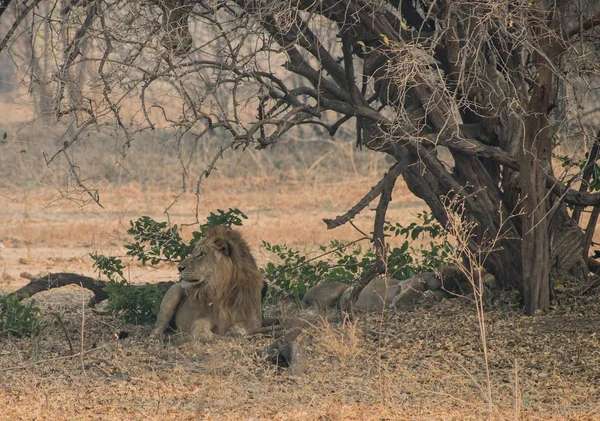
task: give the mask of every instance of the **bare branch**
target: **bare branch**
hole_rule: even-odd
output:
[[[19,13],[17,17],[8,31],[0,43],[0,52],[4,51],[4,50],[20,25],[27,17],[32,10],[42,1],[40,0],[34,0],[22,10]],[[10,2],[10,0],[3,0],[2,5],[0,8],[0,17],[3,14]]]
[[[346,306],[344,310],[348,310],[355,303],[364,287],[376,276],[385,273],[386,269],[386,250],[384,228],[388,206],[392,198],[392,193],[397,177],[386,178],[381,193],[380,200],[376,210],[373,235],[373,241],[377,258],[375,263],[369,269],[365,271],[354,285]]]
[[[382,194],[384,188],[391,183],[395,183],[395,181],[402,173],[406,169],[407,164],[403,162],[396,162],[384,176],[359,202],[343,215],[338,216],[333,219],[323,219],[328,229],[333,229],[342,225],[353,219],[357,215],[373,200],[378,196]]]

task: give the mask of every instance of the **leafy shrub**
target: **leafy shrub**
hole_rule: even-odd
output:
[[[93,253],[90,256],[94,262],[93,265],[99,272],[104,274],[111,280],[115,280],[115,275],[119,275],[120,278],[124,279],[123,272],[124,267],[121,260],[113,256],[106,256]]]
[[[208,227],[223,225],[229,227],[242,225],[242,219],[247,219],[246,215],[238,209],[231,208],[227,211],[219,210],[215,213],[210,213],[205,224],[200,225],[199,230],[192,232],[192,240],[186,244],[182,239],[179,233],[179,228],[176,224],[169,227],[167,222],[158,222],[147,216],[140,217],[137,221],[130,221],[131,228],[127,231],[136,241],[124,246],[129,251],[125,254],[139,260],[145,265],[148,261],[153,265],[157,265],[162,261],[180,261],[188,255],[198,241],[206,236]]]
[[[25,304],[19,301],[17,297],[9,295],[0,298],[0,335],[12,335],[17,337],[28,336],[34,336],[40,331],[39,312],[39,308],[34,306],[35,302],[32,300]]]
[[[199,226],[199,231],[192,232],[192,238],[189,243],[185,243],[180,236],[180,228],[176,225],[168,226],[167,222],[158,222],[147,216],[143,216],[135,221],[130,221],[130,228],[127,232],[133,237],[134,241],[124,246],[127,250],[126,256],[146,264],[156,265],[162,262],[180,261],[188,255],[198,241],[206,236],[208,228],[212,226],[223,225],[230,227],[242,225],[242,220],[248,217],[238,209],[230,209],[228,211],[218,210],[207,217],[207,222]],[[156,320],[162,298],[165,292],[152,284],[148,284],[144,287],[131,285],[123,275],[124,266],[122,260],[117,257],[97,254],[90,254],[95,268],[110,279],[104,288],[108,295],[108,304],[105,311],[110,315],[123,317],[124,322],[138,324],[151,324]]]
[[[416,215],[421,220],[419,223],[413,222],[406,227],[398,223],[394,224],[387,223],[384,227],[384,231],[391,235],[398,236],[402,235],[406,239],[401,247],[403,252],[407,252],[411,256],[408,267],[398,272],[388,266],[388,273],[393,277],[400,279],[404,279],[421,272],[438,268],[443,265],[452,262],[452,258],[455,254],[455,248],[450,242],[448,238],[449,233],[438,223],[432,215],[425,211]],[[417,248],[411,246],[411,242],[416,240],[424,234],[428,235],[429,241]],[[394,254],[394,248],[389,254]]]
[[[277,256],[279,264],[269,263],[261,270],[267,280],[298,299],[302,298],[308,289],[322,282],[337,282],[350,283],[375,263],[377,258],[372,248],[365,250],[356,242],[345,244],[334,240],[327,246],[320,247],[321,254],[313,259],[284,245],[274,245],[263,241],[263,248]],[[430,214],[424,212],[416,215],[422,222],[411,224],[405,227],[398,223],[394,224],[386,223],[384,230],[387,234],[395,237],[402,236],[406,239],[401,245],[387,250],[386,262],[388,275],[397,279],[406,279],[420,272],[436,268],[449,261],[453,253],[453,247],[447,237],[448,233],[440,226]],[[419,248],[412,247],[411,243],[425,234],[431,239]]]
[[[153,324],[156,320],[162,299],[166,291],[152,284],[147,284],[143,287],[138,287],[131,285],[125,280],[119,281],[109,281],[106,285],[105,290],[108,295],[108,304],[106,308],[106,313],[116,316],[121,316],[126,323],[139,324]]]

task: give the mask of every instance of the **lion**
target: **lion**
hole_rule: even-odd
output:
[[[209,228],[206,237],[198,242],[191,253],[179,264],[180,282],[170,287],[163,298],[151,338],[157,339],[161,338],[166,327],[172,324],[188,338],[202,342],[212,341],[215,335],[237,336],[247,334],[250,329],[259,328],[262,324],[261,293],[264,287],[261,274],[246,242],[238,231],[220,226]]]
[[[380,277],[376,277],[361,291],[357,300],[352,307],[357,310],[381,312],[385,307],[397,312],[411,311],[417,306],[425,302],[435,302],[458,295],[468,295],[474,293],[469,281],[458,267],[451,265],[441,267],[437,272],[424,272],[405,280],[387,279]],[[318,312],[344,308],[351,294],[354,287],[344,283],[332,282],[317,285],[306,292],[301,304],[303,309]],[[482,281],[485,287],[485,293],[494,287],[495,279],[492,275],[484,271]]]

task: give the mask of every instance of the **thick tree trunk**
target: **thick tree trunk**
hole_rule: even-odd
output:
[[[531,96],[528,113],[524,118],[525,128],[522,148],[520,152],[521,187],[524,213],[522,228],[522,259],[524,288],[525,312],[531,316],[539,310],[545,310],[549,308],[551,292],[550,281],[549,201],[546,184],[546,176],[551,169],[552,136],[548,114],[551,109],[552,96],[554,92],[554,76],[546,64],[546,58],[537,53],[532,56],[538,68],[538,77]]]
[[[525,196],[523,202],[523,209],[525,213],[522,226],[523,233],[522,244],[523,289],[526,314],[533,315],[538,310],[548,309],[550,302],[550,254],[548,236],[548,214],[544,171],[538,160],[539,151],[535,146],[537,132],[531,129],[526,132],[524,146],[521,157],[521,190]],[[536,127],[530,124],[528,128]]]

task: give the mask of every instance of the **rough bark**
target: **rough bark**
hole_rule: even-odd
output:
[[[553,89],[553,75],[547,67],[543,67],[543,58],[538,54],[534,54],[538,64],[539,75],[530,104],[530,114],[525,117],[525,130],[520,160],[521,184],[521,190],[524,196],[523,203],[524,216],[522,226],[522,256],[525,310],[526,314],[533,315],[538,311],[547,309],[550,304],[550,254],[548,214],[549,210],[549,202],[546,187],[546,173],[550,171],[551,165],[552,138],[549,130],[550,124],[547,113],[550,108],[551,96]]]
[[[550,302],[550,260],[548,232],[547,198],[543,176],[544,170],[540,165],[538,157],[541,153],[535,144],[538,127],[533,120],[526,130],[524,146],[521,159],[521,190],[525,196],[523,203],[524,216],[522,226],[523,233],[522,248],[523,288],[526,314],[533,315],[538,310],[548,309]]]

